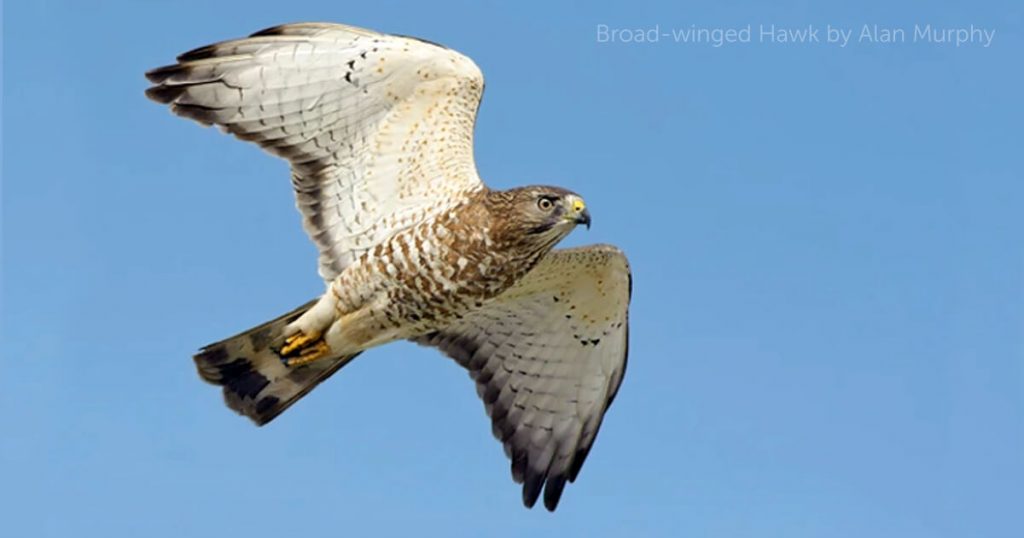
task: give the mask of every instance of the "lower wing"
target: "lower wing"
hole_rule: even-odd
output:
[[[631,275],[625,255],[613,246],[597,245],[580,248],[557,250],[549,254],[517,284],[492,301],[446,329],[417,339],[418,343],[434,346],[466,368],[477,386],[477,390],[492,421],[494,434],[503,444],[510,461],[514,481],[523,484],[523,502],[532,508],[543,488],[545,508],[555,510],[566,482],[574,481],[596,437],[603,418],[622,381],[628,353],[628,308],[631,290]]]

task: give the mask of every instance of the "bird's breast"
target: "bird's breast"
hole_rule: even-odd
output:
[[[379,261],[388,276],[387,288],[388,304],[398,314],[393,316],[416,327],[417,331],[429,332],[444,326],[500,294],[517,281],[529,269],[515,255],[500,248],[491,241],[485,230],[455,225],[441,221],[410,230],[393,238]]]

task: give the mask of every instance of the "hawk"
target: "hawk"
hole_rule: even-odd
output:
[[[596,437],[604,415],[619,388],[626,365],[631,275],[622,251],[607,244],[560,250],[551,249],[579,224],[590,226],[590,214],[580,195],[554,186],[530,186],[501,191],[489,189],[478,177],[473,158],[473,128],[485,84],[480,70],[469,58],[435,43],[336,24],[304,23],[273,27],[244,38],[202,47],[180,55],[176,64],[150,70],[147,97],[168,105],[173,113],[225,131],[289,161],[296,200],[305,230],[319,249],[319,272],[327,286],[324,295],[272,321],[203,348],[194,358],[201,379],[222,387],[227,406],[263,426],[365,350],[402,338],[436,348],[468,370],[511,464],[512,478],[523,485],[523,503],[532,508],[543,490],[545,508],[555,510],[567,481],[574,481]]]

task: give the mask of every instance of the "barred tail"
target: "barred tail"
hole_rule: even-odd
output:
[[[222,387],[227,406],[261,426],[269,422],[359,354],[336,357],[325,357],[304,366],[286,367],[272,347],[279,347],[284,338],[283,329],[317,302],[314,300],[278,318],[227,339],[204,347],[194,358],[200,376],[206,381]]]

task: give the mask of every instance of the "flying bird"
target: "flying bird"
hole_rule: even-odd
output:
[[[469,371],[511,465],[512,478],[523,485],[523,503],[531,508],[543,492],[544,506],[553,512],[567,483],[575,480],[621,383],[626,366],[631,275],[625,254],[609,244],[553,250],[578,224],[589,226],[592,219],[581,195],[550,185],[491,190],[478,178],[473,155],[473,127],[485,84],[480,70],[467,56],[431,42],[336,24],[302,23],[273,27],[244,38],[202,47],[180,55],[175,64],[148,71],[147,97],[169,106],[173,113],[222,130],[289,161],[296,200],[305,230],[319,249],[319,273],[325,281],[325,294],[278,318],[201,349],[194,359],[201,378],[222,388],[227,406],[264,426],[366,349],[405,339],[436,348]]]

